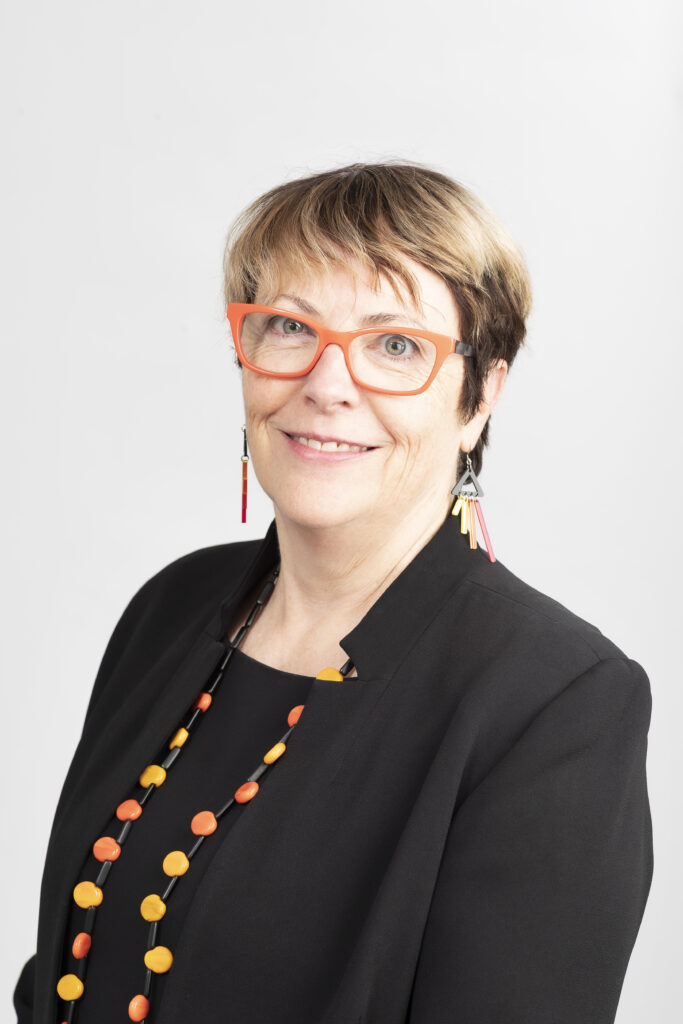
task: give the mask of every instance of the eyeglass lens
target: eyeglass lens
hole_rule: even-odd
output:
[[[360,335],[352,340],[349,350],[349,358],[354,376],[362,384],[393,391],[410,391],[421,387],[430,376],[437,356],[436,346],[430,340],[403,333],[398,334],[385,331]],[[304,321],[270,313],[251,312],[246,314],[241,326],[240,339],[247,361],[260,369],[278,373],[295,373],[305,371],[313,361],[319,342],[318,333]]]

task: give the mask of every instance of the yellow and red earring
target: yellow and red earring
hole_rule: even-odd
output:
[[[469,451],[466,455],[467,467],[451,492],[457,499],[450,515],[456,516],[460,513],[461,530],[463,534],[469,533],[471,549],[478,549],[476,525],[478,519],[483,535],[490,562],[496,561],[486,526],[479,499],[484,492],[473,470]]]
[[[249,456],[247,448],[246,425],[243,425],[242,429],[243,433],[243,453],[241,457],[242,465],[242,523],[246,523],[247,499],[247,476]]]

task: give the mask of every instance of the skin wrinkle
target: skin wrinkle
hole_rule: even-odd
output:
[[[406,312],[402,311],[397,313],[380,312],[359,318],[357,327],[372,326],[378,324],[389,324],[395,326],[401,326],[410,324],[424,330],[425,326],[423,321]],[[283,298],[294,302],[302,312],[319,319],[322,315],[318,309],[298,296],[290,293],[279,293],[267,304],[277,306]],[[436,307],[430,306],[433,311],[447,324],[446,318]]]

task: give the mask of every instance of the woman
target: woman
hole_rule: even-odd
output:
[[[115,628],[96,678],[82,733],[56,812],[42,884],[37,954],[25,966],[14,995],[19,1022],[210,1021],[310,1024],[545,1024],[612,1023],[649,891],[654,861],[645,765],[652,693],[644,670],[592,625],[520,580],[497,559],[484,523],[479,476],[492,412],[524,335],[531,292],[522,256],[499,223],[466,188],[421,164],[349,166],[284,184],[257,199],[237,221],[226,248],[225,295],[242,378],[245,418],[241,465],[250,461],[276,512],[265,538],[200,549],[165,566],[136,593]]]

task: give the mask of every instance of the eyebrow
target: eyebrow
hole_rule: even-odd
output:
[[[383,312],[368,315],[361,319],[360,323],[368,326],[387,325],[400,325],[405,322],[426,331],[425,324],[405,313],[395,313]],[[281,298],[288,299],[295,303],[303,312],[313,317],[319,318],[322,314],[313,306],[301,297],[287,293],[280,293],[272,300],[274,304]]]

